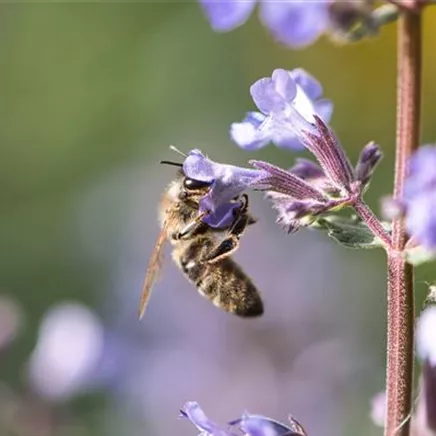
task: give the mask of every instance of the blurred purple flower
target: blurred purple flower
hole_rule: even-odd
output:
[[[28,372],[29,381],[33,389],[42,397],[52,400],[61,400],[68,399],[89,385],[91,376],[95,374],[95,370],[101,362],[104,343],[104,329],[99,319],[91,310],[78,303],[65,303],[52,308],[45,316],[38,332],[37,344],[30,357]]]
[[[409,173],[405,183],[403,200],[406,211],[406,223],[407,229],[410,235],[416,237],[422,245],[431,250],[436,249],[436,174],[435,170],[436,166],[436,147],[428,145],[418,149],[412,157],[409,163]]]
[[[371,400],[371,409],[370,414],[372,422],[377,426],[383,428],[385,423],[386,405],[386,391],[381,391],[374,396]]]
[[[226,227],[230,225],[234,218],[233,211],[240,206],[240,202],[234,199],[247,189],[252,183],[263,175],[262,170],[241,168],[232,165],[216,163],[207,158],[200,150],[194,149],[189,152],[183,164],[183,171],[186,176],[199,181],[211,183],[211,187],[209,191],[200,201],[200,213],[207,213],[203,221],[213,227],[218,228]]]
[[[416,337],[417,355],[423,362],[427,362],[436,369],[436,306],[431,306],[423,311],[418,321],[416,331]]]
[[[296,69],[289,71],[282,69],[275,69],[272,74],[271,78],[262,78],[255,82],[250,89],[251,95],[260,112],[248,112],[243,122],[232,124],[230,130],[231,138],[242,148],[248,150],[256,150],[263,147],[272,142],[279,147],[287,149],[299,149],[303,148],[302,140],[299,131],[303,127],[310,130],[310,126],[314,121],[314,115],[321,117],[325,122],[329,122],[333,111],[332,101],[322,98],[323,92],[321,84],[312,76],[303,69]]]
[[[329,26],[329,17],[328,10],[331,0],[302,1],[298,2],[292,0],[282,1],[262,0],[260,4],[260,20],[270,31],[276,40],[292,47],[297,48],[306,46],[314,42]],[[201,5],[214,31],[226,32],[234,29],[245,23],[255,7],[256,0],[199,0]]]
[[[207,417],[197,402],[187,402],[181,411],[181,417],[186,417],[201,431],[200,435],[207,436],[235,436],[233,428],[238,427],[245,435],[252,436],[305,436],[304,429],[290,416],[290,427],[266,417],[259,415],[252,415],[244,412],[243,417],[228,423],[229,428],[225,429],[221,427]]]

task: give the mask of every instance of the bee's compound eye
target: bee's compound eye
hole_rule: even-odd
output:
[[[184,187],[189,190],[194,190],[204,188],[210,186],[211,183],[207,182],[200,181],[188,178],[185,178],[183,182]]]

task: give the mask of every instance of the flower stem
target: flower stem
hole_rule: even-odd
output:
[[[372,232],[375,235],[381,240],[387,252],[391,246],[391,236],[382,225],[380,221],[377,217],[365,202],[359,197],[353,204],[353,207],[355,211],[362,220]]]
[[[387,397],[385,431],[384,436],[409,436],[409,416],[412,405],[413,371],[414,299],[413,290],[413,267],[404,260],[403,252],[407,237],[404,218],[394,219],[392,231],[392,247],[388,252],[388,264],[387,367],[387,378],[386,383]],[[394,199],[402,199],[404,183],[407,173],[407,162],[413,152],[419,145],[420,119],[421,82],[421,13],[408,11],[403,13],[398,22],[398,53],[397,136],[394,193]]]

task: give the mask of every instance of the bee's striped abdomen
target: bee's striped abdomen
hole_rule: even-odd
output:
[[[259,293],[251,280],[233,260],[229,257],[224,258],[220,261],[210,264],[201,262],[201,259],[215,247],[215,239],[204,236],[188,241],[183,241],[174,251],[173,257],[175,261],[191,282],[195,284],[199,292],[208,298],[217,306],[227,311],[243,317],[251,317],[263,315],[263,304]]]

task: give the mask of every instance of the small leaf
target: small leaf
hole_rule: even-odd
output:
[[[407,261],[411,264],[415,266],[430,262],[436,260],[436,251],[431,251],[422,246],[416,246],[405,251]]]
[[[356,217],[346,217],[334,215],[319,218],[311,227],[327,231],[327,235],[332,238],[337,242],[346,247],[356,249],[364,248],[365,249],[382,247],[381,241],[375,236],[373,234],[366,225]]]

